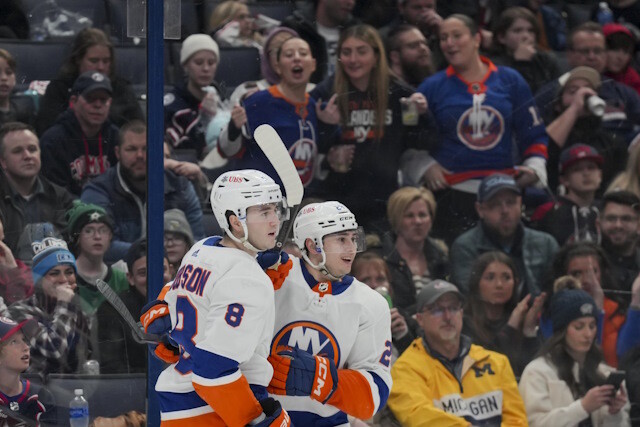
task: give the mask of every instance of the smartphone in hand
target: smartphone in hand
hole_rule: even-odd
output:
[[[613,385],[614,387],[614,393],[617,393],[623,380],[625,379],[626,373],[625,371],[619,371],[615,370],[617,371],[611,371],[609,375],[605,381],[605,384]]]

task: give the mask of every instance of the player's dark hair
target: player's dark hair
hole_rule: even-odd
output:
[[[118,145],[121,146],[124,141],[124,136],[127,132],[131,132],[140,135],[146,133],[147,129],[146,124],[142,121],[137,119],[127,122],[119,128],[119,138]]]
[[[29,131],[36,135],[37,135],[35,129],[30,125],[20,122],[5,122],[0,128],[0,156],[4,156],[4,150],[5,148],[4,139],[8,133],[22,131]]]
[[[640,213],[640,198],[635,194],[629,191],[623,190],[618,190],[616,191],[611,191],[604,194],[601,201],[601,212],[603,212],[609,203],[613,203],[630,207],[637,213]]]

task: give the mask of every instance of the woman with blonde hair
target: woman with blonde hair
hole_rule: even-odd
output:
[[[402,101],[412,95],[413,90],[403,85],[390,74],[383,44],[376,29],[368,25],[355,25],[343,31],[338,42],[337,53],[338,60],[335,74],[322,82],[311,92],[311,96],[319,102],[327,100],[335,93],[339,116],[340,133],[330,129],[323,130],[328,137],[326,157],[322,163],[322,173],[328,173],[324,186],[328,193],[325,198],[336,198],[349,206],[366,228],[376,227],[375,220],[384,217],[385,203],[390,194],[398,187],[398,172],[401,154],[409,147],[424,148],[428,146],[426,126],[419,126],[418,114],[414,111],[412,118],[402,114]],[[368,197],[361,197],[366,193]]]
[[[632,146],[628,157],[625,170],[618,175],[615,178],[608,187],[606,192],[625,190],[625,191],[629,191],[640,197],[640,142]]]
[[[393,286],[394,298],[394,305],[404,309],[411,314],[415,313],[416,295],[425,284],[434,279],[445,279],[449,272],[449,265],[447,249],[443,242],[432,239],[429,235],[436,213],[436,203],[433,194],[425,188],[405,187],[397,190],[390,196],[387,206],[387,215],[392,231],[385,236],[383,243],[384,258],[391,272],[391,282]]]
[[[255,31],[254,19],[245,3],[230,0],[220,3],[214,10],[211,15],[209,22],[210,35],[222,46],[246,46],[260,48],[263,43],[263,39],[261,35]]]

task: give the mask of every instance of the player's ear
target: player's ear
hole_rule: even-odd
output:
[[[315,243],[312,238],[307,238],[305,241],[305,247],[309,255],[316,253],[317,253],[317,247]]]
[[[241,237],[244,233],[243,228],[241,222],[236,215],[229,215],[228,217],[229,227],[232,233],[235,235],[239,233]]]

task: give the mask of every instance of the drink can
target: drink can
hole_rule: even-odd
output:
[[[100,373],[100,365],[98,361],[90,359],[90,360],[85,361],[83,365],[82,366],[82,373],[89,375],[99,375]]]

